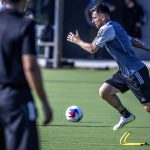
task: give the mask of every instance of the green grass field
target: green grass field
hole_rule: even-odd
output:
[[[150,143],[150,114],[146,113],[141,105],[131,92],[128,92],[124,94],[119,94],[120,98],[121,98],[123,103],[130,111],[136,115],[136,120],[122,129],[118,131],[113,131],[112,128],[118,121],[120,116],[115,109],[114,109],[101,99],[98,94],[98,90],[103,81],[113,74],[117,70],[108,70],[108,71],[88,69],[51,69],[44,69],[42,73],[43,73],[44,85],[54,111],[54,118],[53,122],[49,125],[45,127],[42,126],[42,122],[43,118],[41,111],[39,113],[39,117],[38,121],[41,143],[42,150],[107,150],[150,150],[150,146],[121,146],[118,141],[125,131],[131,131],[131,135],[128,140],[130,142],[138,142],[145,141]],[[81,107],[84,111],[84,115],[81,121],[77,123],[72,123],[67,121],[65,117],[65,112],[67,108],[72,105],[77,105]],[[41,106],[37,103],[39,110]]]

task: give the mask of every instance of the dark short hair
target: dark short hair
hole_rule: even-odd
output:
[[[110,14],[110,10],[109,9],[104,3],[100,3],[100,4],[95,6],[91,9],[89,10],[92,12],[96,11],[98,13],[105,13]]]

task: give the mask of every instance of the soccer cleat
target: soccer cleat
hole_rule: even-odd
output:
[[[123,126],[134,120],[135,118],[135,117],[132,113],[128,118],[124,118],[122,115],[120,118],[120,122],[119,120],[118,124],[116,124],[113,128],[114,131],[119,129],[123,127],[125,127]]]

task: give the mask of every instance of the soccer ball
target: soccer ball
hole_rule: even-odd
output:
[[[82,110],[79,106],[71,106],[67,108],[65,115],[66,115],[66,119],[71,122],[78,122],[82,119],[83,115],[83,111]]]

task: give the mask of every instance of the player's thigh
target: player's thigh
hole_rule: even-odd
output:
[[[113,76],[106,80],[104,84],[100,87],[99,92],[100,96],[103,96],[105,94],[109,95],[113,95],[119,92],[124,92],[128,90],[128,88],[124,79],[122,76],[122,75],[119,70],[118,72],[116,72]]]
[[[99,95],[103,97],[106,95],[113,95],[119,92],[119,89],[118,89],[111,85],[107,83],[103,83],[101,87],[99,89]]]
[[[138,99],[142,104],[146,105],[147,109],[149,107],[150,99],[150,81],[148,69],[145,66],[144,68],[140,70],[141,71],[135,73],[134,75],[127,79],[128,86],[133,93]]]

